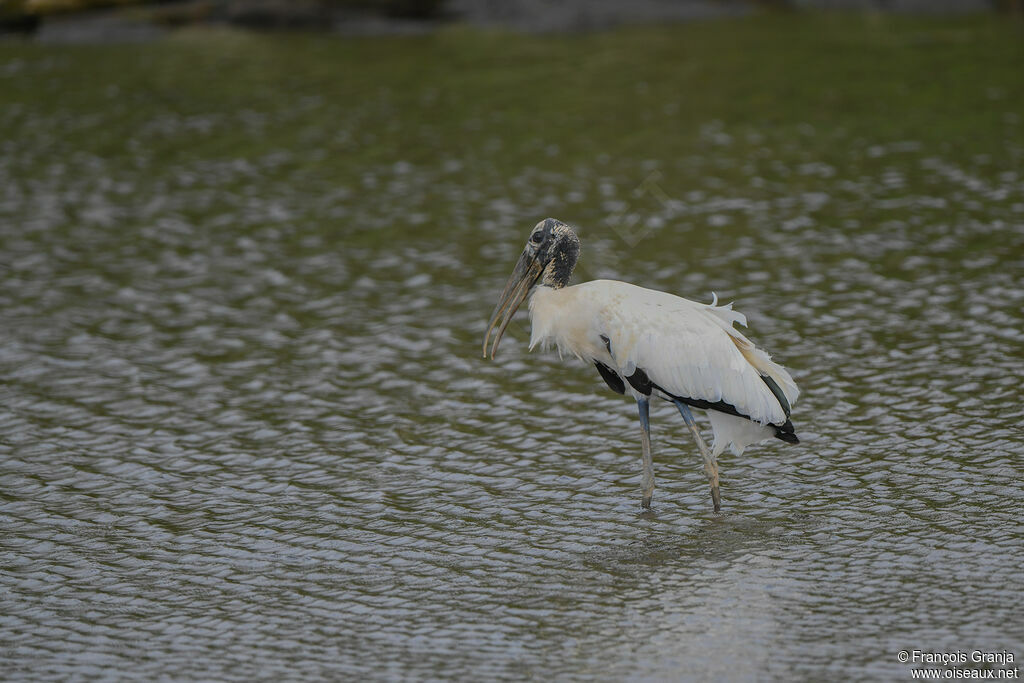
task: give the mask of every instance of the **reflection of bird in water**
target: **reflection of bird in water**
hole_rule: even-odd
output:
[[[643,474],[643,508],[649,508],[654,486],[649,427],[649,400],[653,395],[675,403],[701,451],[716,513],[720,508],[717,456],[729,445],[738,456],[748,446],[773,436],[789,443],[798,443],[789,414],[800,392],[788,372],[733,327],[734,321],[746,326],[745,316],[726,306],[700,304],[680,297],[618,281],[600,280],[567,287],[579,253],[579,239],[569,226],[549,217],[535,226],[489,322],[482,349],[486,359],[492,332],[498,327],[489,351],[492,358],[514,313],[537,284],[529,305],[532,328],[530,347],[551,345],[594,365],[609,387],[620,394],[628,393],[637,401],[642,430]],[[714,435],[713,449],[709,452],[692,417],[691,407],[706,410]]]

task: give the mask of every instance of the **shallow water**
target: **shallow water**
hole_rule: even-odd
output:
[[[914,140],[870,140],[808,126],[780,131],[709,120],[697,132],[694,155],[566,164],[547,161],[507,172],[453,151],[425,163],[412,155],[362,166],[344,182],[318,184],[308,166],[323,158],[315,145],[232,161],[218,151],[164,160],[161,138],[273,119],[254,110],[190,117],[155,111],[126,139],[133,165],[57,143],[57,154],[34,143],[68,115],[40,110],[32,116],[6,112],[20,134],[6,137],[0,159],[0,397],[0,645],[7,678],[305,679],[363,677],[378,679],[892,679],[909,675],[897,651],[1009,650],[1024,658],[1021,363],[1024,358],[1024,175],[1003,161]],[[639,431],[633,404],[607,390],[592,367],[526,351],[527,321],[510,327],[496,362],[481,361],[479,347],[487,316],[532,224],[549,214],[579,226],[584,248],[577,278],[614,277],[706,301],[714,290],[749,316],[750,336],[789,368],[804,392],[792,415],[802,444],[767,443],[721,459],[723,514],[713,515],[698,455],[674,409],[652,408],[657,487],[652,513],[640,510]],[[69,70],[71,61],[34,55],[6,62],[8,72]],[[87,135],[126,114],[113,107],[76,120]],[[338,126],[359,135],[371,109],[358,109]],[[314,98],[290,103],[290,111],[323,106]]]

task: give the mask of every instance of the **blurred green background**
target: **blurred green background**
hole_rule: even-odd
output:
[[[736,165],[714,169],[724,185],[741,184],[754,197],[771,195],[770,183],[784,183],[790,194],[828,188],[833,178],[787,172],[786,166],[815,161],[853,179],[890,163],[856,148],[907,141],[970,165],[984,157],[988,176],[1019,169],[1022,141],[1024,24],[997,14],[937,17],[884,14],[767,12],[737,19],[620,29],[612,32],[528,35],[449,24],[421,36],[343,38],[317,33],[253,33],[218,25],[190,27],[144,43],[61,46],[19,41],[0,42],[3,76],[0,136],[24,154],[14,155],[23,173],[40,173],[51,162],[95,155],[123,173],[144,172],[143,183],[167,182],[182,165],[279,158],[257,181],[268,188],[280,183],[310,198],[299,210],[314,213],[335,187],[360,187],[367,169],[398,162],[439,170],[467,187],[502,183],[527,168],[607,169],[631,187],[639,187],[655,167],[672,197],[701,184],[715,155],[714,127],[725,130],[731,156],[747,159],[755,171]],[[608,208],[579,192],[562,198],[563,211],[585,225],[607,219]],[[442,202],[426,209],[433,225],[444,225],[456,210],[462,223],[486,219],[486,207]],[[333,227],[364,239],[388,239],[408,218],[398,211],[390,224],[371,231],[348,220]],[[638,196],[633,208],[657,207],[660,198]],[[330,216],[308,215],[312,226],[331,224]],[[751,172],[762,178],[762,186],[746,188]],[[878,210],[864,205],[866,221]],[[911,167],[907,182],[920,180]]]

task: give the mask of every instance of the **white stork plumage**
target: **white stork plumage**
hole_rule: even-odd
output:
[[[654,487],[654,479],[649,430],[649,399],[655,395],[676,405],[701,450],[716,512],[720,510],[717,458],[728,446],[739,456],[747,446],[774,437],[789,443],[799,443],[789,416],[800,392],[788,372],[733,327],[734,322],[746,326],[746,319],[730,305],[704,304],[619,281],[599,280],[567,287],[579,254],[579,239],[568,225],[549,217],[536,225],[490,319],[483,344],[484,357],[494,357],[503,334],[517,309],[533,289],[529,307],[532,328],[530,348],[556,346],[561,354],[570,354],[595,366],[609,387],[620,394],[629,393],[637,402],[642,429],[642,506],[649,509]],[[706,410],[715,438],[709,452],[692,417],[691,407]],[[498,328],[489,350],[491,332]]]

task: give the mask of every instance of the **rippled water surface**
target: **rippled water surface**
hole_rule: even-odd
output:
[[[268,62],[297,46],[259,39],[201,37],[164,45],[54,52],[0,45],[0,91],[9,86],[0,121],[0,646],[5,678],[338,679],[903,679],[898,650],[1008,650],[1023,658],[1024,184],[1019,81],[949,76],[985,101],[981,115],[970,103],[919,127],[913,105],[898,98],[890,112],[791,110],[755,89],[736,115],[692,102],[661,59],[649,82],[608,72],[602,40],[633,58],[632,39],[659,53],[686,40],[642,33],[578,39],[546,63],[545,40],[501,36],[564,88],[572,111],[524,123],[540,86],[502,60],[459,61],[454,39],[388,42],[408,58],[460,67],[466,95],[398,70],[343,77],[369,43],[339,54],[326,41],[292,59],[331,64],[324,74],[275,72]],[[634,404],[606,390],[593,368],[526,350],[527,321],[512,325],[495,363],[478,357],[484,322],[532,224],[550,214],[579,226],[584,248],[576,278],[613,277],[707,301],[713,290],[749,316],[751,337],[789,367],[804,392],[792,415],[802,444],[766,443],[722,460],[723,514],[712,514],[698,454],[675,410],[655,405],[652,415],[657,485],[652,513],[640,511],[640,444]],[[613,99],[595,84],[606,77],[651,107],[622,109],[621,134],[602,142],[605,118],[581,126],[580,112]],[[915,35],[940,57],[963,37],[942,26]],[[593,80],[565,86],[558,81],[577,57],[593,65]],[[897,128],[870,135],[855,122],[894,114]],[[244,60],[255,60],[259,77],[233,91]],[[698,73],[703,62],[684,50],[678,69]],[[990,116],[992,128],[958,123],[960,116]],[[893,63],[882,54],[875,77],[883,78]]]

